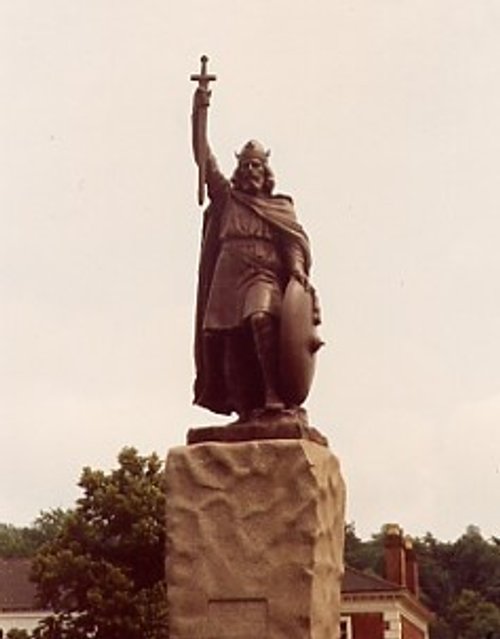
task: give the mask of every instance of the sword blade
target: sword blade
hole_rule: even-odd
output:
[[[205,197],[206,168],[207,152],[206,142],[207,124],[207,108],[202,108],[198,113],[197,132],[199,141],[203,141],[199,150],[198,167],[198,205],[203,205]]]

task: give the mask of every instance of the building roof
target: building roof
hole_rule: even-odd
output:
[[[371,573],[363,572],[348,566],[346,566],[341,588],[342,593],[384,592],[390,592],[394,593],[403,591],[403,587],[391,582]]]
[[[348,566],[346,566],[341,588],[342,601],[378,601],[392,599],[396,599],[402,602],[422,619],[430,622],[435,615],[405,587],[386,580],[374,574],[363,572]]]
[[[36,587],[30,580],[29,576],[31,567],[31,560],[18,558],[6,559],[0,558],[0,611],[32,610],[37,609],[36,600]]]

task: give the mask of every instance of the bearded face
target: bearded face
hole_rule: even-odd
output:
[[[237,176],[238,188],[247,193],[252,195],[256,195],[263,192],[265,186],[266,174],[264,162],[257,158],[245,158],[239,162],[237,170]]]

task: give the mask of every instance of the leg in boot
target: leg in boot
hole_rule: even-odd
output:
[[[241,346],[240,342],[243,338],[242,331],[234,331],[226,335],[225,340],[224,374],[225,374],[226,384],[229,394],[230,403],[235,409],[238,414],[238,422],[243,422],[247,421],[250,411],[245,392],[245,380],[242,369],[243,364],[241,354]]]
[[[250,323],[258,361],[260,366],[264,388],[264,404],[263,409],[271,411],[278,411],[283,409],[285,405],[278,393],[278,329],[276,319],[271,315],[264,312],[258,312],[250,315]]]

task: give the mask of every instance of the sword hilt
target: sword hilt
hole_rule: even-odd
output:
[[[209,59],[206,55],[202,55],[200,60],[201,64],[201,69],[199,74],[192,74],[190,77],[191,81],[197,81],[200,88],[208,88],[210,82],[214,81],[217,79],[215,75],[207,73],[207,64]]]

